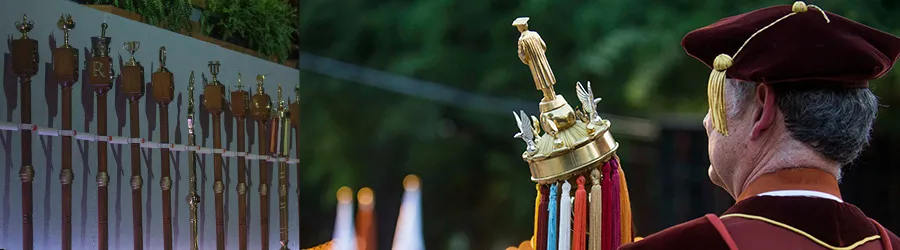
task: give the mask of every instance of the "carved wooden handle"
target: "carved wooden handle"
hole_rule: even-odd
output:
[[[172,235],[172,224],[171,220],[172,216],[171,201],[171,194],[170,161],[169,163],[170,152],[169,148],[167,147],[161,149],[161,156],[162,174],[160,186],[162,190],[163,216],[163,228],[164,250],[170,250],[173,248]],[[168,137],[169,137],[168,132],[169,127],[168,118],[168,108],[166,104],[161,102],[160,106],[160,143],[165,144],[169,142]]]
[[[246,158],[239,155],[238,158],[238,187],[237,185],[239,212],[239,249],[244,250],[248,249],[247,213],[246,174]],[[237,148],[238,152],[245,152],[245,119],[242,117],[237,117]]]
[[[260,196],[260,218],[261,228],[260,232],[261,244],[261,249],[269,249],[269,216],[268,209],[269,211],[268,190],[268,175],[269,171],[267,165],[267,161],[264,159],[260,159],[259,162],[260,180],[259,184]],[[267,138],[266,133],[266,122],[260,121],[258,126],[259,150],[259,155],[267,155],[267,145],[264,139]]]
[[[132,193],[133,237],[133,248],[137,250],[143,249],[143,237],[142,214],[142,182],[140,156],[140,143],[130,143],[131,161],[131,171],[132,175],[131,180]],[[132,138],[140,138],[140,133],[139,126],[140,122],[138,105],[139,105],[138,99],[129,100],[130,118],[130,132]]]

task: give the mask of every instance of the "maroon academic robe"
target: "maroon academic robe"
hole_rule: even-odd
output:
[[[738,199],[737,203],[727,210],[721,218],[712,214],[671,227],[633,243],[622,246],[621,250],[658,249],[707,249],[711,250],[786,249],[828,249],[803,234],[775,225],[772,221],[795,228],[824,243],[836,247],[847,247],[861,241],[865,242],[854,248],[860,250],[889,249],[900,250],[900,238],[869,218],[858,208],[848,203],[818,197],[791,197],[757,196],[762,193],[779,190],[806,190],[817,191],[841,197],[836,179],[831,175],[822,171],[811,169],[793,169],[780,171],[762,176],[751,184]],[[751,215],[758,218],[735,217],[735,214]],[[867,241],[876,236],[881,238]],[[768,222],[757,217],[770,220]]]

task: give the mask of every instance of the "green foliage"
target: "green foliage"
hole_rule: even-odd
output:
[[[174,32],[191,31],[190,16],[193,8],[188,0],[88,0],[89,4],[108,4],[122,9],[140,14],[145,22],[149,24],[165,28]]]
[[[282,61],[288,57],[292,44],[292,34],[296,33],[297,21],[296,12],[292,6],[283,0],[208,0],[201,19],[201,26],[204,34],[228,41],[236,40],[245,42],[248,47],[267,56],[275,56]]]

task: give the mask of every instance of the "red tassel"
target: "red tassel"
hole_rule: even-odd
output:
[[[577,180],[577,188],[575,195],[574,214],[572,244],[572,250],[582,250],[586,249],[586,234],[587,212],[587,195],[584,186],[585,180],[585,176],[579,176]]]
[[[536,235],[537,241],[537,250],[547,250],[548,219],[548,212],[547,212],[549,200],[549,187],[545,185],[540,186],[541,199],[539,209],[540,212],[538,224],[539,224],[538,230],[538,234]]]

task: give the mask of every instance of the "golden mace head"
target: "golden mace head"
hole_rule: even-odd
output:
[[[219,72],[220,65],[219,61],[209,61],[208,66],[210,70],[210,72],[213,78],[212,82],[208,83],[214,85],[218,85],[220,84],[217,79],[217,75],[220,71]]]
[[[27,19],[27,15],[23,14],[23,18],[22,21],[17,21],[15,24],[16,29],[22,33],[22,35],[21,39],[28,39],[27,33],[34,28],[33,27],[34,22]]]

